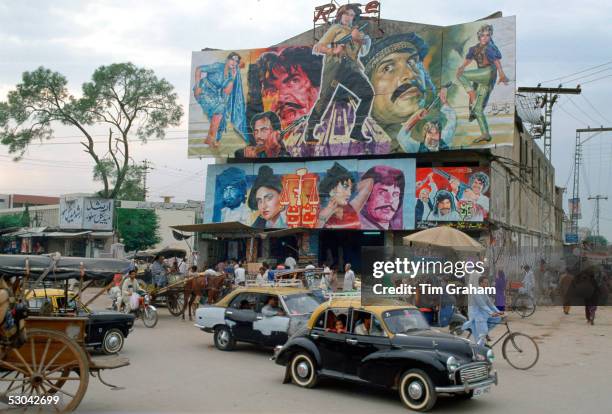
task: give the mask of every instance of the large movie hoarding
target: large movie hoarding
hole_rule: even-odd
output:
[[[433,168],[417,168],[415,191],[416,200],[415,205],[415,219],[417,228],[433,226],[440,224],[466,223],[465,227],[471,227],[466,224],[482,223],[489,217],[490,175],[490,168],[476,167],[435,167]]]
[[[207,175],[204,216],[204,223],[238,222],[258,228],[284,228],[299,227],[333,229],[394,230],[413,229],[415,205],[414,192],[415,160],[347,160],[257,164],[221,164],[209,165]]]
[[[451,149],[487,147],[512,144],[514,123],[515,57],[515,18],[509,17],[475,22],[442,28],[428,26],[416,32],[399,33],[378,37],[372,25],[366,27],[359,20],[352,26],[363,29],[354,39],[348,26],[333,24],[314,46],[273,47],[264,49],[194,52],[192,58],[189,127],[189,156],[252,158],[339,156],[350,155],[427,152]]]

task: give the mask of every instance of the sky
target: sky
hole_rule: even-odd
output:
[[[310,29],[313,8],[325,1],[298,0],[172,1],[35,1],[21,2],[0,0],[0,101],[4,101],[9,90],[19,83],[23,72],[44,66],[67,76],[71,93],[78,95],[82,83],[87,82],[97,66],[126,61],[151,69],[174,85],[184,108],[188,107],[189,81],[191,52],[206,47],[224,49],[245,49],[269,46]],[[407,2],[403,0],[382,0],[382,18],[440,25],[450,25],[476,20],[497,11],[517,17],[517,86],[555,86],[562,80],[567,88],[582,84],[583,96],[561,97],[553,112],[552,162],[556,170],[556,185],[571,188],[576,129],[603,125],[612,127],[612,107],[609,103],[612,86],[612,2],[587,0],[579,1],[446,1]],[[30,146],[22,161],[13,162],[6,147],[0,146],[0,193],[55,195],[80,192],[90,193],[100,189],[100,184],[92,181],[92,160],[80,149],[78,132],[71,128],[55,127],[55,139]],[[167,140],[131,144],[134,161],[150,160],[154,168],[148,176],[149,200],[159,202],[164,195],[174,196],[174,201],[203,200],[206,160],[187,159],[187,117],[180,126],[167,131]],[[608,195],[610,200],[601,202],[601,233],[612,241],[612,133],[604,133],[592,138],[585,146],[581,188],[583,216],[580,226],[593,227],[594,203],[585,199],[596,194]]]

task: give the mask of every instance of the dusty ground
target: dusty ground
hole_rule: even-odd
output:
[[[190,323],[174,318],[162,307],[158,326],[152,329],[145,328],[138,320],[135,330],[127,339],[122,355],[130,358],[131,366],[104,374],[105,380],[128,388],[112,392],[92,377],[88,391],[79,408],[78,412],[217,413],[346,413],[407,412],[394,392],[334,381],[323,381],[316,389],[306,390],[290,384],[282,385],[283,368],[269,361],[270,352],[244,344],[233,352],[221,352],[214,348],[211,335],[200,331]],[[612,394],[610,384],[612,337],[612,308],[599,308],[595,326],[586,326],[583,308],[573,308],[569,316],[562,315],[561,308],[541,308],[529,319],[521,320],[516,316],[511,316],[511,328],[535,336],[540,347],[540,361],[529,371],[516,371],[502,359],[500,345],[495,346],[497,358],[495,365],[501,382],[489,395],[469,401],[458,401],[447,398],[440,398],[433,412],[458,413],[549,413],[608,412],[612,406]],[[100,309],[108,304],[104,297],[95,304]],[[495,331],[494,338],[501,332]]]

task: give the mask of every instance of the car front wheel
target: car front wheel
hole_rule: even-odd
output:
[[[104,337],[103,342],[102,349],[104,353],[108,355],[113,354],[120,352],[124,344],[124,337],[121,331],[117,329],[112,329],[107,331]]]
[[[429,410],[435,405],[437,398],[434,385],[427,373],[419,369],[411,369],[403,374],[400,380],[399,387],[399,392],[403,403],[411,410],[424,412]]]
[[[306,388],[311,388],[315,386],[318,380],[318,376],[314,360],[310,354],[304,352],[296,354],[291,360],[290,365],[290,373],[292,381],[299,386]]]
[[[230,330],[226,326],[222,326],[215,329],[214,338],[214,342],[216,347],[220,350],[224,351],[228,351],[232,350],[235,346],[235,340]]]

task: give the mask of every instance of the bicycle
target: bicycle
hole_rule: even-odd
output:
[[[529,295],[524,293],[520,293],[519,289],[515,288],[510,288],[510,296],[512,299],[510,307],[510,310],[516,313],[522,317],[522,318],[526,318],[534,314],[536,309],[536,304],[534,299]]]
[[[526,334],[518,332],[512,332],[509,327],[508,320],[504,317],[498,325],[502,324],[506,326],[506,331],[491,344],[486,346],[492,348],[503,340],[502,345],[502,356],[513,368],[521,370],[527,370],[533,367],[539,359],[539,347],[533,338]],[[463,332],[460,326],[451,333],[460,336]],[[471,337],[471,329],[467,328],[468,333],[467,338]]]

